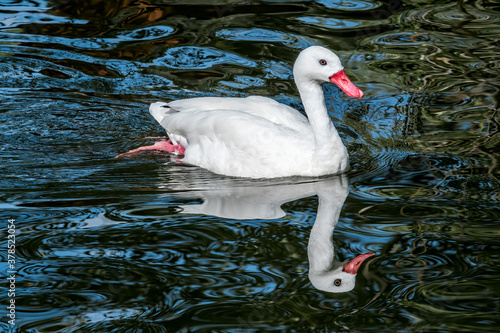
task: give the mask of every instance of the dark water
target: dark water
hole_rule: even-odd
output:
[[[7,220],[15,218],[16,238],[15,328],[7,323],[8,282],[2,277],[0,296],[2,303],[0,330],[23,332],[250,332],[263,331],[342,332],[495,332],[500,324],[500,143],[498,110],[500,13],[498,3],[491,1],[281,1],[214,2],[145,0],[99,1],[1,1],[0,12],[1,244],[2,272],[7,274]],[[294,59],[302,48],[320,44],[338,52],[352,81],[366,93],[362,101],[348,98],[332,85],[324,88],[332,120],[338,127],[351,154],[352,170],[346,178],[251,181],[220,177],[197,168],[179,165],[165,156],[145,155],[137,158],[115,159],[115,155],[153,141],[145,138],[165,134],[147,112],[149,102],[199,96],[228,96],[265,95],[301,109],[291,70]],[[312,225],[331,228],[321,244],[335,248],[335,263],[373,252],[358,272],[352,292],[332,293],[315,288],[309,279],[310,263],[318,258],[308,243]]]

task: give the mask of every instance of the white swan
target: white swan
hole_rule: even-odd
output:
[[[150,111],[153,116],[166,130],[170,140],[158,142],[152,146],[139,148],[123,155],[149,149],[162,150],[184,156],[183,162],[205,168],[213,172],[229,176],[256,178],[269,178],[293,176],[319,176],[339,173],[349,170],[349,160],[347,151],[327,112],[321,83],[330,82],[337,84],[347,95],[360,98],[364,95],[349,79],[345,74],[339,58],[332,52],[322,47],[313,46],[301,51],[294,65],[293,74],[306,112],[307,118],[295,109],[266,97],[253,96],[241,98],[204,97],[173,101],[169,103],[157,102],[150,105]]]

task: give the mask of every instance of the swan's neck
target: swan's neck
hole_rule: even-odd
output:
[[[328,114],[325,103],[323,91],[321,84],[315,81],[305,80],[307,79],[297,78],[296,83],[299,90],[302,101],[312,129],[314,134],[315,142],[315,151],[317,155],[327,154],[331,154],[333,150],[339,150],[344,151],[345,149],[340,137]]]
[[[334,247],[332,238],[334,229],[338,221],[343,201],[334,200],[332,197],[328,197],[323,195],[319,195],[319,200],[318,211],[315,222],[311,230],[308,245],[308,253],[310,269],[310,272],[321,272],[330,270],[334,259]]]

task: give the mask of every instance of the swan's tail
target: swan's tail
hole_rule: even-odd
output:
[[[155,119],[158,123],[162,124],[163,119],[170,114],[171,114],[178,111],[171,108],[168,104],[169,103],[160,102],[156,102],[151,104],[149,110],[151,114]]]
[[[171,141],[171,143],[175,149],[175,153],[183,155],[184,151],[188,144],[186,139],[182,136],[178,134],[172,133],[166,126],[167,122],[166,118],[180,111],[171,107],[168,103],[160,102],[156,102],[151,104],[149,110],[151,114],[160,125],[165,128],[168,136]]]

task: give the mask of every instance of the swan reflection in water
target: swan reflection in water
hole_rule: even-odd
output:
[[[363,261],[372,256],[373,253],[362,254],[347,262],[342,263],[335,258],[335,252],[332,235],[339,219],[341,209],[349,192],[349,182],[346,176],[336,176],[323,179],[294,179],[292,184],[290,179],[274,180],[251,180],[230,178],[216,175],[208,172],[189,172],[190,167],[182,167],[184,176],[178,177],[182,172],[176,173],[175,182],[167,181],[160,187],[178,190],[186,190],[173,194],[178,197],[191,198],[195,197],[204,200],[199,204],[181,205],[184,214],[200,214],[235,219],[277,219],[286,215],[281,206],[285,203],[299,199],[317,195],[319,199],[317,215],[310,234],[307,251],[309,263],[309,279],[313,286],[319,290],[336,293],[347,292],[353,289],[355,285],[356,274]],[[172,168],[167,172],[172,176]]]

